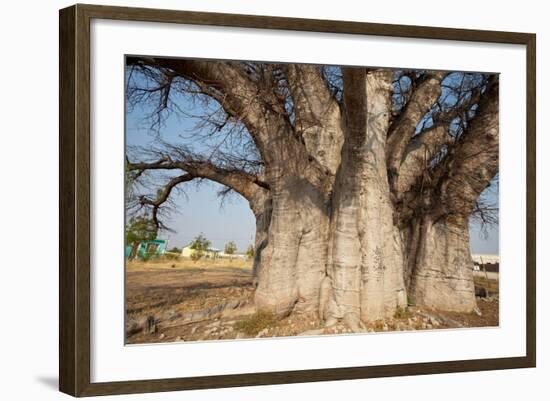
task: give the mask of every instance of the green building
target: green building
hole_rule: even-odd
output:
[[[134,258],[138,259],[142,259],[148,257],[159,257],[165,254],[168,242],[169,241],[161,239],[157,239],[153,240],[140,242],[134,252],[134,256],[131,251],[135,248],[131,245],[128,245],[125,250],[125,255],[126,259]]]

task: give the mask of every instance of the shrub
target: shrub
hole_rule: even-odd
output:
[[[413,316],[413,313],[407,308],[398,307],[395,312],[394,317],[394,318],[399,319],[405,319],[409,318]]]
[[[248,258],[253,258],[255,253],[254,246],[251,244],[250,244],[246,251],[246,254]]]
[[[224,251],[225,253],[230,255],[234,254],[237,250],[237,247],[235,242],[233,241],[231,241],[225,245],[225,249]]]
[[[156,252],[152,251],[153,252],[145,252],[142,257],[141,259],[146,262],[151,260],[154,259],[158,259],[158,254],[157,256]]]
[[[194,250],[191,254],[191,259],[196,262],[197,261],[202,258],[202,257],[204,254],[202,250]]]
[[[202,233],[195,237],[190,246],[191,249],[193,249],[193,253],[191,255],[191,259],[194,261],[198,261],[202,257],[203,257],[205,252],[207,251],[211,243]]]

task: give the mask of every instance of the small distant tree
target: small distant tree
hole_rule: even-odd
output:
[[[129,260],[136,257],[138,248],[140,243],[153,240],[157,238],[157,226],[152,220],[144,216],[142,217],[134,217],[129,220],[127,226],[126,224],[125,239],[126,245],[132,245],[132,250],[129,256]]]
[[[255,247],[251,244],[250,244],[247,249],[246,252],[247,257],[249,258],[253,258],[255,253],[254,248]]]
[[[174,247],[170,249],[169,248],[168,252],[175,253],[181,253],[181,249],[176,247]]]
[[[237,251],[237,247],[235,242],[233,241],[229,241],[225,246],[225,250],[223,251],[227,254],[232,255]]]
[[[192,260],[196,261],[203,257],[205,253],[211,245],[211,243],[202,233],[195,237],[190,246],[193,251],[191,255]]]

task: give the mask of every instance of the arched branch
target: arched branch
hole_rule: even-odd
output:
[[[341,120],[340,106],[328,87],[319,67],[314,65],[285,64],[283,68],[292,97],[295,119],[295,131],[304,142],[309,154],[315,157],[321,165],[334,174],[338,166],[343,138],[341,127]]]
[[[415,132],[418,125],[432,107],[439,97],[441,93],[441,82],[447,74],[446,72],[427,72],[421,76],[420,81],[415,83],[414,89],[410,97],[398,116],[393,122],[388,132],[388,137],[386,149],[386,156],[388,169],[392,178],[391,183],[394,184],[395,177],[399,174],[399,170],[405,151]]]
[[[499,88],[498,75],[490,77],[487,89],[482,96],[476,116],[471,120],[467,129],[461,137],[456,147],[446,160],[435,170],[435,176],[439,185],[439,200],[436,212],[440,214],[454,214],[468,216],[474,211],[478,199],[483,190],[489,186],[499,170]]]
[[[189,175],[195,178],[206,178],[231,188],[240,194],[249,201],[254,197],[255,193],[258,188],[269,189],[268,184],[263,181],[258,177],[240,170],[228,170],[215,165],[209,161],[189,157],[185,159],[175,160],[168,156],[166,156],[155,162],[139,162],[127,164],[127,169],[131,171],[164,170],[180,170],[184,171]]]
[[[412,139],[405,149],[403,156],[403,160],[400,166],[399,173],[394,182],[394,194],[397,200],[400,200],[405,193],[412,187],[429,167],[430,163],[437,154],[442,150],[443,146],[453,141],[452,137],[448,135],[448,131],[447,126],[441,125],[437,125],[426,129]]]

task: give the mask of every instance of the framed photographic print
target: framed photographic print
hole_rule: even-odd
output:
[[[76,396],[131,393],[533,367],[536,359],[535,268],[535,34],[83,5],[60,10],[60,391]]]

